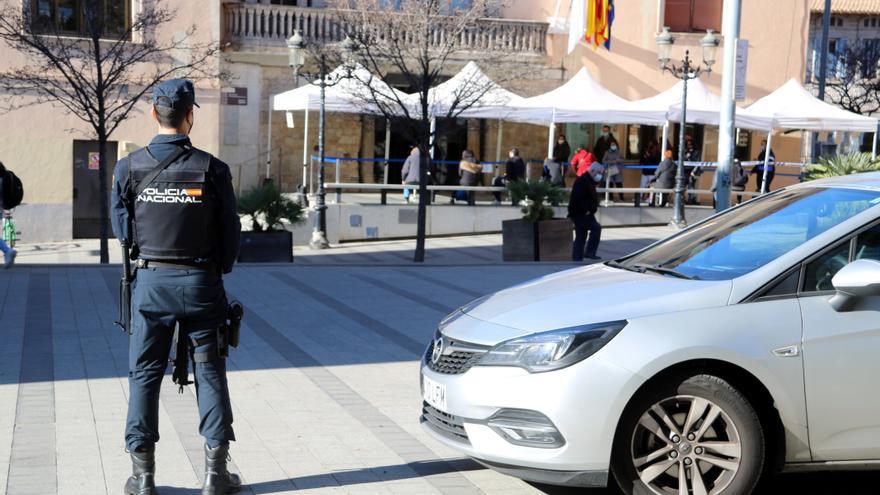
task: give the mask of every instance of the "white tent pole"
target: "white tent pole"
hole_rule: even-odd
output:
[[[660,145],[661,160],[665,158],[666,144],[668,140],[669,128],[669,122],[668,120],[664,122],[662,129],[662,141]]]
[[[494,166],[495,173],[494,176],[497,177],[499,176],[500,167],[497,162],[500,162],[502,157],[503,127],[504,121],[500,119],[498,121],[498,126],[496,146],[496,154],[495,159],[496,163]]]
[[[554,118],[552,122],[551,120],[549,131],[549,138],[548,147],[547,158],[553,159],[553,149],[556,138],[555,113],[554,109]]]
[[[302,179],[303,183],[303,192],[305,195],[307,188],[311,188],[311,181],[309,180],[311,167],[310,166],[311,161],[309,157],[308,137],[309,135],[309,111],[307,106],[305,113],[304,139],[303,160],[303,175]]]
[[[385,157],[384,170],[383,181],[386,186],[388,183],[389,163],[390,153],[390,149],[391,135],[390,122],[386,118],[385,131],[385,148],[384,159]]]
[[[880,120],[878,120],[877,128],[875,130],[873,138],[872,153],[872,160],[876,160],[877,156],[878,144],[878,134],[880,134]]]
[[[772,143],[773,129],[771,128],[768,133],[767,146],[764,152],[765,156],[764,157],[763,170],[761,190],[762,195],[767,192],[768,166],[772,147]]]
[[[268,130],[266,166],[266,180],[270,179],[271,169],[272,138],[272,119],[273,113],[274,95],[270,95],[269,99],[268,120]]]

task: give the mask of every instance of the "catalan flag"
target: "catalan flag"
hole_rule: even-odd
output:
[[[609,50],[611,46],[611,29],[615,14],[613,0],[586,0],[586,18],[585,41],[596,49],[602,46]]]

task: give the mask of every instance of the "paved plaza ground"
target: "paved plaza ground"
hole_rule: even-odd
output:
[[[570,494],[605,495],[615,490],[574,490],[533,485],[486,470],[432,439],[420,426],[419,359],[440,317],[477,296],[538,276],[572,267],[568,264],[500,264],[498,236],[430,240],[429,264],[418,266],[408,262],[412,241],[350,245],[319,253],[299,251],[294,265],[240,266],[227,280],[228,292],[247,307],[241,345],[229,358],[229,378],[238,440],[232,446],[233,469],[243,475],[247,494]],[[116,327],[119,266],[73,265],[93,261],[95,244],[87,242],[53,246],[22,246],[21,264],[0,274],[0,494],[119,494],[131,467],[121,441],[127,400],[127,338]],[[204,463],[193,387],[179,395],[167,376],[161,397],[161,441],[158,446],[158,478],[162,494],[197,494]],[[874,474],[790,475],[767,489],[767,493],[876,494]],[[640,247],[667,233],[664,228],[609,230],[600,253],[607,258]]]

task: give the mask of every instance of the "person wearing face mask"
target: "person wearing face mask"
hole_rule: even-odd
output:
[[[622,162],[623,162],[617,142],[612,142],[606,153],[605,151],[604,160],[600,162],[606,166],[608,178],[610,187],[623,188],[623,169]],[[620,201],[624,201],[624,193],[618,193]]]
[[[564,135],[559,135],[557,139],[557,144],[554,146],[552,160],[553,163],[548,164],[548,173],[551,182],[561,187],[565,187],[565,175],[567,166],[571,157],[571,148]]]
[[[239,492],[242,480],[227,471],[229,442],[235,440],[232,424],[233,418],[226,376],[227,300],[221,276],[231,271],[238,255],[241,229],[229,166],[191,144],[190,137],[194,123],[195,93],[193,83],[182,78],[161,82],[153,89],[151,115],[159,130],[149,145],[119,160],[115,168],[111,202],[113,232],[124,246],[131,248],[131,259],[137,266],[132,296],[129,350],[129,399],[124,441],[132,461],[132,474],[124,486],[125,495],[155,495],[155,445],[159,439],[159,395],[173,341],[177,340],[177,357],[189,356],[193,364],[200,421],[200,433],[204,437],[205,471],[203,494],[214,495]],[[181,378],[175,369],[174,380],[182,388],[190,383],[186,363]]]
[[[597,187],[604,179],[605,167],[599,163],[594,163],[587,172],[576,179],[572,187],[568,208],[568,216],[572,221],[575,233],[575,238],[573,243],[572,260],[576,262],[584,261],[584,259],[597,260],[601,259],[597,254],[602,229],[596,217],[599,205]]]
[[[603,164],[606,164],[605,155],[612,145],[617,145],[619,148],[619,144],[611,132],[610,126],[604,125],[602,128],[601,134],[593,147],[593,153],[597,161]]]

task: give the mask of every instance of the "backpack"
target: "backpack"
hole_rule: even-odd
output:
[[[4,209],[12,209],[20,205],[24,195],[22,182],[13,172],[7,170],[2,179],[2,190],[0,190],[0,202]]]

